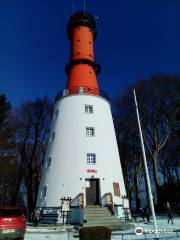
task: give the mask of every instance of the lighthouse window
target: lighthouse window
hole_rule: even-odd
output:
[[[87,153],[87,164],[96,164],[96,154],[92,153]]]
[[[53,142],[55,138],[55,133],[54,131],[51,135],[50,140],[50,142]]]
[[[41,196],[43,198],[47,197],[46,196],[47,189],[47,185],[44,185],[42,189]]]
[[[93,106],[91,105],[85,105],[85,113],[93,113]]]
[[[94,136],[95,135],[95,131],[93,127],[86,127],[86,136]]]

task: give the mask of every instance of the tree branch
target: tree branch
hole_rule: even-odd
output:
[[[166,143],[170,133],[170,127],[169,129],[168,118],[167,121],[167,125],[165,133],[160,142],[158,146],[158,150],[161,150],[164,146]]]
[[[142,134],[146,145],[148,150],[149,150],[149,152],[151,156],[151,158],[153,154],[149,144],[148,143],[147,139],[144,133],[144,131],[142,131]]]

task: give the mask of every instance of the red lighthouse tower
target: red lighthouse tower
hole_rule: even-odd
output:
[[[68,36],[71,41],[71,58],[70,62],[66,65],[66,72],[68,75],[67,89],[69,90],[69,93],[78,93],[81,86],[83,89],[83,93],[99,95],[99,89],[97,81],[96,76],[100,71],[100,65],[94,62],[94,49],[93,47],[97,32],[95,19],[88,13],[82,12],[76,12],[70,19],[68,25],[67,32]]]

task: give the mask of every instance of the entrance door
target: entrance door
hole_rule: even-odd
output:
[[[86,180],[86,205],[98,205],[99,203],[99,179],[90,179]]]

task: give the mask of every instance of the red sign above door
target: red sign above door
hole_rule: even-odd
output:
[[[97,170],[95,169],[87,169],[87,172],[90,173],[97,173]]]

